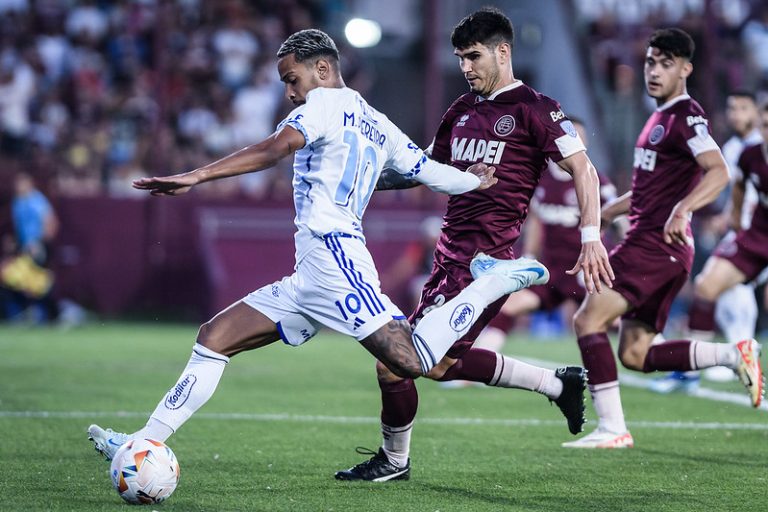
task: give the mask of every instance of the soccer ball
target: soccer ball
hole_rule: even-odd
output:
[[[132,504],[153,504],[162,502],[173,493],[178,483],[180,475],[180,468],[175,456],[171,449],[162,442],[150,439],[132,439],[118,449],[112,461],[110,473],[113,486],[124,500]]]

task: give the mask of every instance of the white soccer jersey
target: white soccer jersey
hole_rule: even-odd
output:
[[[300,262],[310,244],[305,243],[313,237],[321,237],[330,233],[343,233],[364,238],[361,224],[362,218],[383,168],[392,168],[405,175],[415,176],[426,161],[424,153],[383,114],[373,108],[354,90],[347,88],[316,88],[308,93],[305,104],[295,109],[278,126],[278,131],[287,125],[301,132],[307,144],[295,154],[293,183],[296,214],[296,263]]]

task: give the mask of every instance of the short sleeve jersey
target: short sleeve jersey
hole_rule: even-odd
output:
[[[561,262],[565,265],[572,266],[577,261],[581,248],[581,234],[578,228],[580,220],[580,210],[578,205],[575,187],[572,177],[554,163],[550,161],[546,172],[544,172],[532,200],[531,206],[541,223],[542,229],[542,238],[541,259],[548,262]],[[616,198],[616,188],[607,177],[599,173],[600,191],[602,205]]]
[[[693,245],[668,244],[663,241],[663,229],[675,205],[689,193],[700,180],[703,170],[696,161],[697,155],[709,151],[719,151],[719,147],[713,139],[706,114],[698,103],[687,95],[681,95],[660,106],[649,118],[639,136],[634,151],[632,193],[629,217],[631,226],[626,239],[640,237],[678,259],[690,271],[693,258]],[[692,242],[691,228],[689,223],[688,235]]]
[[[764,233],[768,233],[768,152],[764,143],[751,146],[745,149],[738,160],[738,167],[743,175],[743,179],[753,185],[757,193],[758,198],[754,213],[752,220],[751,228],[760,231]]]
[[[444,115],[432,145],[432,158],[463,170],[476,163],[481,162],[495,166],[498,183],[489,189],[451,196],[448,203],[444,227],[436,249],[455,261],[468,262],[479,250],[488,254],[510,257],[513,243],[519,238],[521,226],[527,215],[529,203],[548,159],[558,162],[565,158],[585,149],[572,123],[563,112],[557,102],[539,93],[521,82],[517,82],[486,98],[472,93],[466,94],[457,99]]]
[[[308,93],[306,103],[296,108],[278,126],[278,131],[287,125],[303,133],[306,145],[295,153],[293,183],[297,233],[297,262],[301,259],[301,237],[322,236],[331,233],[343,233],[363,238],[361,221],[383,167],[392,168],[408,177],[416,176],[427,159],[424,153],[385,116],[373,108],[354,90],[347,88],[316,88]]]

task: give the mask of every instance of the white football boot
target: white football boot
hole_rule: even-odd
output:
[[[577,440],[569,442],[564,442],[561,446],[568,448],[604,449],[631,448],[635,445],[633,439],[629,432],[618,433],[612,432],[598,428],[591,433]]]
[[[474,279],[484,276],[497,276],[505,280],[508,285],[507,293],[510,294],[529,286],[546,284],[549,280],[550,276],[548,269],[537,260],[523,257],[512,260],[504,260],[495,258],[479,252],[472,260],[470,264],[470,270]]]
[[[130,436],[124,433],[116,432],[109,428],[105,430],[95,424],[91,424],[88,429],[88,439],[94,442],[94,446],[96,451],[105,456],[108,460],[112,460],[118,449],[126,442],[130,440]]]
[[[739,341],[735,346],[739,353],[739,361],[735,371],[741,381],[745,386],[750,396],[752,405],[756,408],[760,406],[764,392],[764,379],[759,358],[761,349],[760,345],[753,339]]]

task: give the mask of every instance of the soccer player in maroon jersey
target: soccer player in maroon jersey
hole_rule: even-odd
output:
[[[603,223],[608,223],[618,215],[628,212],[631,226],[624,241],[611,252],[611,261],[617,276],[612,289],[598,295],[588,295],[574,317],[574,325],[585,366],[589,372],[589,387],[599,422],[596,430],[583,438],[562,445],[575,448],[620,448],[633,446],[634,441],[625,424],[620,397],[616,364],[606,331],[616,318],[621,317],[618,357],[626,368],[643,372],[698,369],[721,365],[737,370],[748,389],[754,406],[759,406],[762,389],[762,374],[758,359],[759,346],[754,340],[725,344],[688,340],[677,340],[651,344],[664,328],[672,301],[688,278],[693,258],[690,218],[692,213],[715,199],[729,181],[727,166],[719,148],[712,138],[705,112],[686,92],[686,80],[692,71],[693,41],[687,33],[676,28],[658,30],[651,35],[646,53],[644,71],[647,93],[656,100],[658,106],[639,135],[635,148],[632,190],[603,207]]]
[[[610,285],[613,275],[599,232],[599,199],[597,174],[573,125],[555,101],[539,93],[514,77],[511,62],[513,31],[510,20],[497,9],[483,9],[464,18],[454,29],[451,40],[462,71],[472,91],[457,99],[444,115],[432,145],[431,157],[461,169],[479,161],[495,166],[498,181],[493,194],[473,193],[449,200],[441,235],[436,247],[432,274],[424,288],[420,304],[409,320],[423,332],[434,316],[421,317],[457,296],[484,264],[470,263],[479,251],[506,261],[514,258],[512,247],[518,237],[532,196],[548,159],[555,161],[573,176],[580,210],[582,235],[580,255],[571,273],[583,271],[587,290],[593,292],[602,290],[601,281]],[[486,309],[470,330],[455,343],[427,376],[437,380],[464,379],[499,387],[528,389],[543,394],[555,402],[567,418],[570,431],[575,434],[581,431],[584,421],[582,395],[587,379],[582,367],[567,367],[554,371],[536,367],[493,352],[472,348],[472,342],[505,301],[503,297]],[[377,374],[382,396],[382,418],[383,447],[369,459],[349,469],[335,473],[337,479],[381,481],[409,478],[410,473],[409,448],[412,428],[418,405],[418,396],[413,380],[396,376],[383,365],[377,363]],[[386,172],[379,181],[378,189],[399,188],[415,185]],[[500,261],[489,257],[488,264]]]
[[[500,352],[516,316],[539,310],[551,311],[561,306],[570,306],[563,313],[569,324],[573,314],[587,293],[580,276],[566,273],[578,257],[580,244],[579,223],[579,213],[573,180],[570,175],[550,160],[547,171],[543,174],[532,200],[529,214],[525,225],[523,253],[537,259],[550,270],[551,278],[547,284],[523,289],[509,296],[499,313],[488,325],[475,342],[475,347]],[[616,198],[616,188],[607,177],[599,174],[601,203],[605,204]],[[572,121],[584,143],[588,146],[587,133],[582,122],[572,117]]]

